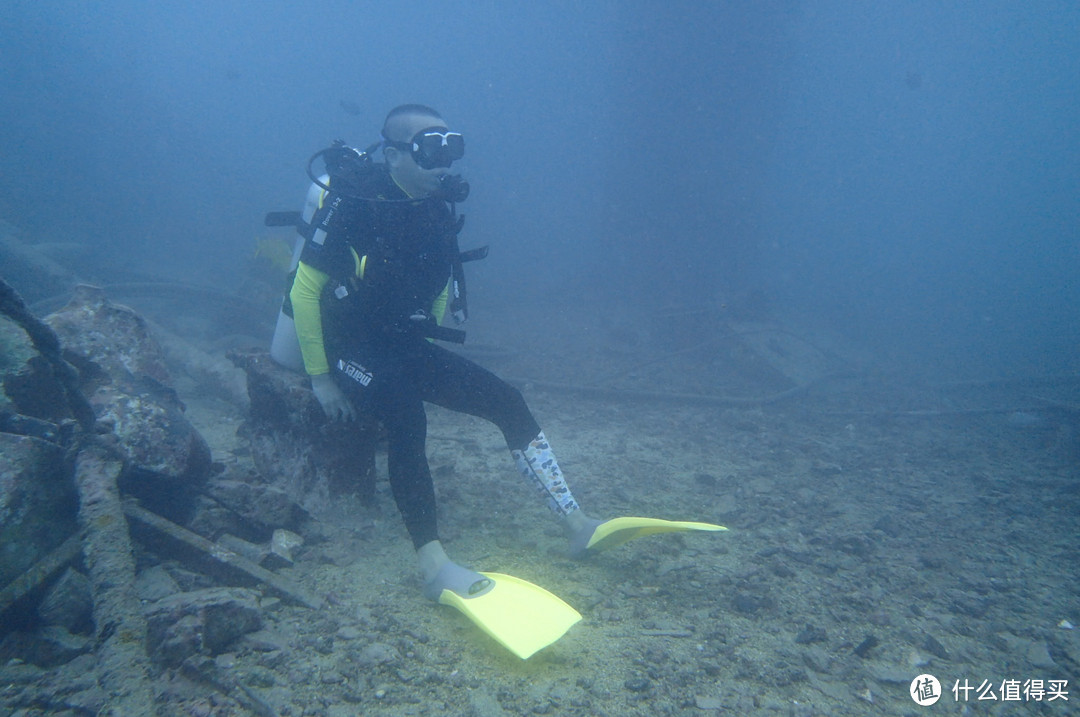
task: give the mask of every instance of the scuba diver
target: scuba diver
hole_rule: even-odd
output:
[[[464,156],[464,139],[431,107],[412,103],[394,108],[385,118],[381,141],[361,152],[339,143],[321,152],[328,172],[313,179],[304,218],[296,224],[304,239],[296,251],[296,271],[279,319],[271,354],[280,364],[307,371],[315,397],[330,420],[353,420],[360,412],[380,420],[387,433],[389,479],[392,493],[416,551],[425,597],[458,608],[499,641],[524,657],[561,636],[581,616],[542,588],[509,576],[479,572],[451,561],[439,539],[434,488],[426,456],[426,402],[485,419],[499,427],[520,473],[539,491],[566,531],[571,554],[579,557],[646,533],[715,528],[697,524],[627,518],[603,521],[588,516],[574,497],[546,437],[518,390],[491,373],[434,341],[463,342],[463,331],[440,325],[446,312],[460,325],[469,315],[462,263],[484,256],[487,248],[461,253],[457,240],[464,221],[455,206],[466,199],[470,185],[450,167]],[[539,626],[541,636],[520,635]],[[543,628],[544,615],[551,616],[552,626]],[[381,148],[383,163],[371,157]]]

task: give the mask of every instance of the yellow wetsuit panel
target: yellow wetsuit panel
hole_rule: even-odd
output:
[[[431,311],[431,315],[435,318],[437,323],[441,325],[445,316],[449,300],[448,301],[450,282],[449,280],[443,290],[433,303]]]
[[[329,373],[329,365],[325,350],[321,313],[320,298],[329,278],[327,274],[308,265],[301,261],[298,265],[290,295],[296,332],[302,355],[306,373],[313,376]],[[450,281],[432,304],[431,314],[440,325],[443,321],[448,304]],[[362,273],[362,266],[367,257],[360,258],[353,252],[358,274]]]
[[[330,278],[323,272],[313,268],[301,261],[298,265],[290,295],[296,332],[300,347],[306,372],[310,375],[321,375],[329,372],[329,365],[326,356],[320,307],[320,299],[323,289]]]

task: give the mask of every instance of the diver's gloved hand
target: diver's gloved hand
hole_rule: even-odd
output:
[[[330,374],[321,374],[310,377],[313,392],[328,418],[333,421],[340,420],[355,420],[357,416],[354,408],[346,396],[333,380]]]

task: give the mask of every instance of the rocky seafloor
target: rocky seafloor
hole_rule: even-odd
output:
[[[430,409],[429,455],[439,499],[442,535],[452,557],[478,569],[509,573],[542,585],[578,609],[584,618],[561,639],[525,662],[507,652],[455,611],[422,598],[411,548],[382,477],[373,506],[344,497],[314,524],[284,574],[327,603],[318,611],[254,590],[260,628],[160,676],[161,712],[180,715],[793,715],[910,715],[927,713],[908,696],[911,679],[928,672],[943,684],[936,714],[1069,714],[1080,696],[1072,693],[1080,668],[1080,594],[1076,589],[1080,550],[1080,432],[1073,384],[1055,386],[1058,405],[1031,400],[1031,387],[931,387],[856,376],[829,382],[789,400],[760,405],[694,405],[641,398],[589,397],[523,386],[582,505],[595,516],[638,515],[724,523],[728,533],[663,535],[640,539],[585,561],[570,560],[560,528],[515,470],[497,429],[478,420]],[[51,670],[16,662],[0,668],[0,701],[14,714],[84,714],[76,704],[86,656]],[[244,473],[252,459],[235,429],[244,416],[226,399],[187,397],[188,414],[224,470]],[[1001,688],[1010,681],[1066,681],[1070,699],[1006,695]],[[542,375],[539,357],[488,357],[507,375]],[[212,584],[167,558],[159,567],[186,589]],[[956,684],[985,688],[956,693]],[[144,568],[160,558],[140,555]]]

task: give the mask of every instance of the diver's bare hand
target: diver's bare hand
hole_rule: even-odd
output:
[[[332,421],[342,420],[347,421],[356,420],[356,413],[351,403],[343,392],[333,380],[330,374],[310,376],[313,393],[327,416]]]

